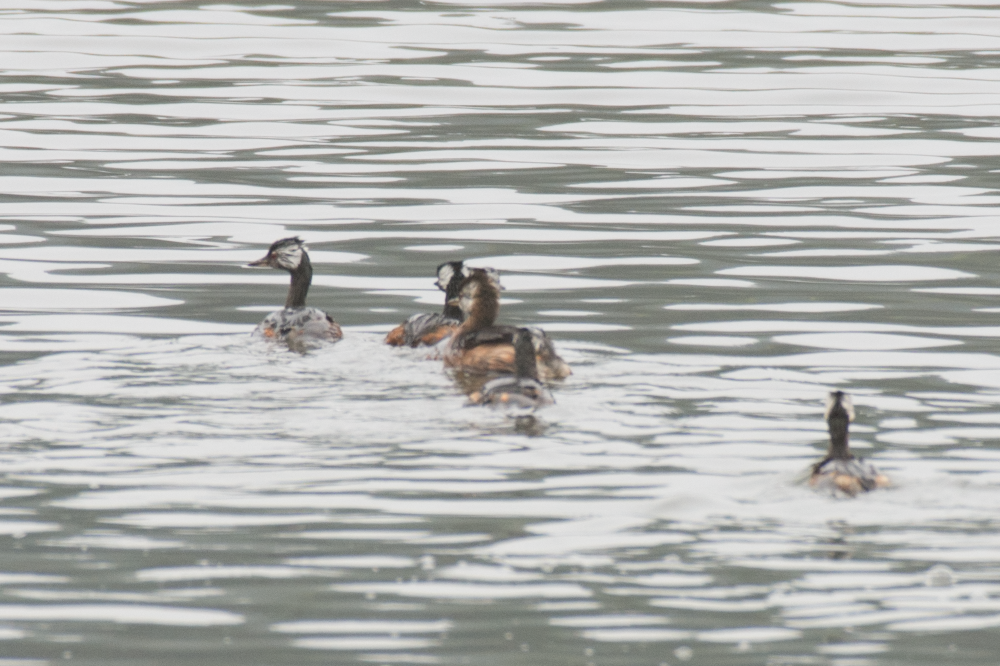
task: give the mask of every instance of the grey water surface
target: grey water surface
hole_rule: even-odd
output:
[[[0,9],[0,666],[56,664],[338,664],[883,666],[998,663],[1000,617],[1000,141],[1000,8],[989,2],[726,2],[451,0],[207,4],[140,0],[17,0]],[[426,351],[387,349],[382,335],[412,313],[441,308],[433,267],[455,257],[502,271],[504,323],[544,326],[575,373],[553,388],[557,403],[528,425],[473,406]],[[283,302],[287,275],[241,267],[290,234],[308,241],[316,273],[309,300],[345,326],[343,342],[303,355],[250,340],[252,326]],[[832,388],[852,393],[857,406],[853,445],[893,479],[895,487],[848,502],[814,494],[800,480],[824,449],[823,397]]]

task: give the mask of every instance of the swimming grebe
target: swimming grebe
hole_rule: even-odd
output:
[[[284,309],[271,313],[258,325],[253,334],[256,337],[287,342],[292,348],[307,348],[323,341],[334,342],[342,338],[342,329],[329,315],[318,309],[305,306],[306,296],[311,282],[313,271],[304,243],[297,236],[276,241],[270,247],[266,256],[247,265],[249,267],[269,267],[288,271],[292,277]]]
[[[853,497],[862,492],[889,486],[889,479],[878,471],[873,465],[855,457],[849,450],[848,435],[849,424],[854,418],[853,402],[850,397],[841,391],[834,391],[828,395],[825,417],[828,423],[830,436],[830,446],[826,457],[813,466],[809,482],[811,486],[838,495],[843,494]]]
[[[462,260],[443,263],[437,267],[437,287],[445,292],[445,305],[442,313],[423,313],[413,315],[405,322],[389,332],[385,339],[385,343],[394,346],[403,346],[416,347],[436,344],[453,333],[463,321],[463,315],[458,305],[449,305],[448,301],[458,296],[458,288],[462,281],[471,271],[465,267]]]
[[[532,331],[526,328],[521,328],[516,333],[514,339],[515,356],[514,365],[514,375],[496,378],[486,383],[481,390],[470,394],[470,401],[476,404],[484,404],[496,407],[505,407],[525,410],[553,404],[554,400],[550,392],[538,379],[536,352]]]
[[[444,359],[447,366],[473,373],[487,373],[492,372],[513,373],[515,368],[515,352],[513,341],[519,328],[494,324],[499,310],[499,288],[484,269],[471,269],[471,273],[460,285],[458,297],[450,302],[458,305],[464,314],[465,320],[452,337],[444,353]],[[554,347],[542,330],[529,329],[538,365],[538,374],[541,379],[562,379],[571,374],[571,369],[556,353]]]
[[[408,346],[412,347],[437,345],[453,334],[464,320],[464,316],[460,308],[455,303],[449,303],[457,297],[460,284],[474,269],[464,266],[463,260],[444,263],[438,266],[436,284],[445,294],[445,305],[443,313],[423,313],[411,316],[407,321],[390,331],[385,340],[386,344],[394,346]],[[492,282],[502,291],[498,272],[492,268],[482,268]]]

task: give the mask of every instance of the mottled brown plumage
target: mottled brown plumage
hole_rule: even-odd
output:
[[[520,330],[516,327],[495,324],[499,311],[499,288],[486,271],[473,268],[471,273],[461,284],[458,297],[452,301],[461,308],[465,319],[453,336],[445,351],[444,358],[446,366],[472,373],[513,373],[515,359],[514,340]],[[543,379],[561,379],[571,374],[570,368],[556,353],[551,342],[540,329],[529,329],[537,359],[539,376]]]

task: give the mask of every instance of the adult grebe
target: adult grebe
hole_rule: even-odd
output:
[[[436,284],[445,294],[445,305],[442,313],[422,313],[411,316],[408,320],[391,331],[386,337],[385,342],[392,346],[408,346],[412,347],[437,345],[453,334],[464,320],[464,315],[459,307],[452,302],[458,295],[459,287],[463,280],[470,275],[473,269],[465,266],[462,260],[443,263],[438,266]],[[498,289],[502,290],[498,272],[492,268],[481,268]]]
[[[303,242],[297,236],[276,241],[270,247],[266,256],[247,265],[249,267],[268,267],[287,271],[292,275],[284,309],[271,313],[258,325],[253,334],[256,337],[287,342],[291,348],[305,349],[323,342],[334,342],[342,338],[342,328],[328,315],[319,309],[306,307],[305,303],[313,272],[310,260]]]
[[[471,274],[460,284],[458,297],[450,302],[458,305],[466,318],[453,335],[444,353],[444,359],[447,366],[473,373],[487,373],[492,372],[513,373],[515,368],[515,351],[513,340],[519,329],[511,326],[496,325],[495,321],[499,310],[499,288],[486,271],[479,269],[471,269]],[[544,332],[538,329],[529,329],[537,360],[539,377],[546,380],[564,378],[571,374],[571,369],[557,354],[553,345]]]
[[[845,495],[853,497],[860,493],[891,485],[889,479],[878,471],[873,465],[855,457],[849,450],[848,435],[849,424],[854,418],[853,403],[850,396],[841,391],[834,391],[828,395],[825,417],[828,423],[830,436],[830,446],[826,457],[813,466],[809,482],[810,486],[838,495]]]
[[[515,333],[514,340],[515,355],[514,364],[514,375],[496,378],[486,383],[481,390],[470,394],[470,402],[497,407],[514,408],[520,410],[532,410],[538,407],[554,404],[554,400],[550,392],[538,379],[536,352],[532,331],[526,328],[521,328]]]
[[[445,305],[442,313],[422,313],[413,315],[405,322],[389,332],[385,339],[385,343],[394,346],[406,346],[413,347],[434,345],[454,333],[464,318],[458,305],[449,305],[448,301],[458,296],[459,285],[470,272],[470,269],[464,267],[464,262],[460,260],[442,263],[437,269],[437,287],[445,292]]]

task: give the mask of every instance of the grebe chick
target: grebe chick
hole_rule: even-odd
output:
[[[290,347],[300,350],[315,346],[322,342],[334,342],[342,338],[342,329],[329,315],[318,309],[305,306],[306,296],[311,283],[313,271],[306,247],[298,237],[290,237],[273,242],[265,257],[246,265],[250,267],[268,267],[287,271],[292,275],[284,309],[271,313],[256,327],[253,337],[286,342]]]
[[[442,263],[438,266],[436,284],[445,294],[445,305],[442,313],[425,313],[415,314],[391,331],[385,338],[385,343],[392,346],[405,346],[414,347],[435,345],[454,333],[463,320],[461,309],[455,305],[448,305],[449,301],[457,297],[459,284],[471,273],[471,269],[464,267],[463,260]]]
[[[888,478],[882,474],[871,464],[860,458],[856,458],[849,450],[848,435],[849,424],[854,418],[853,403],[850,396],[841,391],[833,391],[828,396],[825,417],[828,423],[830,436],[830,447],[825,458],[813,466],[809,482],[810,486],[829,492],[834,495],[845,495],[853,497],[860,493],[891,485]]]
[[[514,338],[520,329],[512,326],[495,325],[495,321],[499,310],[499,288],[484,269],[471,269],[471,274],[461,282],[458,297],[450,302],[458,305],[466,318],[448,343],[444,353],[445,366],[476,374],[497,373],[513,373],[515,369],[515,357]],[[551,341],[541,329],[530,329],[538,367],[538,375],[542,380],[562,379],[571,374],[571,369],[557,354]]]
[[[496,378],[486,383],[481,390],[470,394],[471,403],[489,405],[496,408],[501,407],[514,408],[520,410],[532,410],[538,407],[554,404],[554,400],[549,390],[538,381],[536,351],[532,331],[526,328],[520,328],[514,336],[515,360],[515,375]]]

